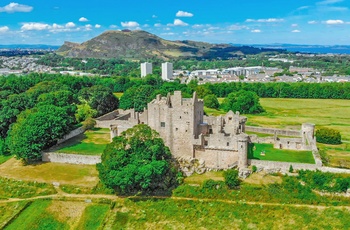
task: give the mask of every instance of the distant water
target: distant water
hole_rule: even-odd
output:
[[[325,54],[350,54],[350,47],[284,47],[287,51],[294,52],[310,53]]]

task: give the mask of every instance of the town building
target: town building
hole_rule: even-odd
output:
[[[171,80],[173,77],[173,64],[168,62],[164,62],[166,63],[162,63],[162,79],[166,81],[169,80]]]
[[[152,63],[144,62],[146,63],[141,63],[141,77],[144,77],[148,75],[148,74],[152,74]]]

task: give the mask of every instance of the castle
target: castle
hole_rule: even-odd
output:
[[[169,147],[174,158],[177,158],[183,171],[187,171],[189,175],[194,172],[200,173],[208,169],[224,169],[231,168],[236,166],[241,169],[247,168],[251,160],[248,160],[248,143],[266,143],[273,144],[275,149],[309,150],[313,152],[315,160],[317,166],[322,166],[321,160],[317,158],[317,151],[316,140],[314,136],[314,130],[315,126],[312,124],[303,124],[300,130],[284,130],[280,129],[246,126],[247,118],[236,112],[229,111],[226,115],[217,117],[204,115],[204,104],[203,100],[198,99],[195,91],[192,98],[182,98],[181,91],[175,91],[173,95],[169,94],[165,97],[159,95],[147,105],[143,112],[135,112],[134,109],[126,110],[118,110],[105,115],[96,119],[98,127],[110,128],[111,135],[111,139],[126,130],[138,124],[146,124],[159,133],[165,144]],[[253,133],[263,133],[270,135],[267,137],[260,137],[255,134],[246,135],[246,131]]]
[[[148,104],[147,108],[141,114],[130,109],[127,113],[119,115],[111,124],[111,138],[115,137],[127,129],[139,124],[146,124],[158,132],[163,139],[165,143],[170,149],[175,158],[192,158],[197,159],[204,163],[206,168],[223,169],[236,165],[241,168],[245,168],[248,166],[247,159],[248,144],[249,136],[244,133],[245,127],[246,117],[240,116],[239,113],[228,112],[225,116],[214,117],[204,115],[204,105],[203,101],[198,99],[195,92],[192,98],[182,98],[181,91],[175,91],[173,95],[168,94],[167,98],[159,96]]]

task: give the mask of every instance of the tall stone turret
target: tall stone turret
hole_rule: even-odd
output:
[[[248,166],[248,140],[249,136],[245,134],[242,134],[237,137],[238,145],[238,156],[239,154],[238,167],[241,168],[247,168]]]

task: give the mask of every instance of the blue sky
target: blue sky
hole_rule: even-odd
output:
[[[194,40],[219,43],[264,44],[281,43],[304,44],[321,44],[326,45],[343,44],[350,45],[350,0],[207,0],[179,0],[175,1],[161,0],[135,0],[131,1],[105,0],[70,0],[54,0],[48,1],[38,0],[8,1],[0,0],[0,44],[44,44],[61,45],[65,41],[82,42],[92,38],[107,30],[142,29],[169,40]]]

